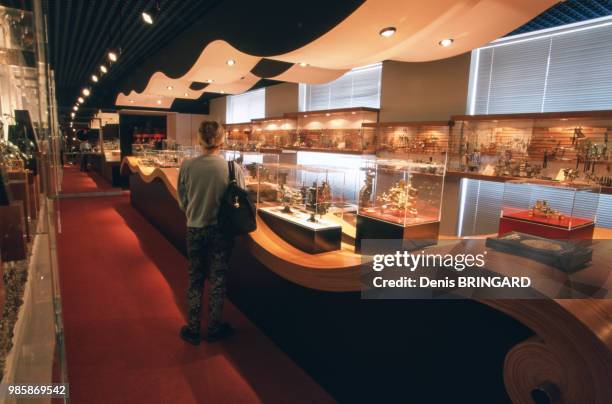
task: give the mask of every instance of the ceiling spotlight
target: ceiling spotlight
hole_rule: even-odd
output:
[[[383,28],[379,33],[380,36],[386,37],[390,37],[396,33],[396,28],[394,27],[385,27],[387,28]]]
[[[98,82],[98,76],[94,74],[91,76],[91,80],[94,82]]]
[[[147,24],[152,25],[154,21],[153,22],[153,18],[151,14],[147,12],[142,12],[141,15],[143,21]]]
[[[100,68],[101,73],[103,74],[107,73],[108,70],[107,69],[105,65],[101,65]]]
[[[157,100],[157,104],[160,105],[162,104],[162,101],[161,100]]]
[[[299,65],[301,67],[307,67],[308,65],[308,64],[304,62],[300,62]]]
[[[109,51],[108,54],[108,59],[112,62],[116,62],[118,58],[117,53],[116,53],[113,51]]]
[[[215,80],[212,79],[209,79],[205,81],[210,84],[211,83]]]
[[[82,91],[82,94],[87,97],[88,96],[89,96],[91,92],[90,91],[88,88],[84,88]]]
[[[134,100],[132,99],[129,100],[130,103],[134,103]]]
[[[447,47],[453,44],[454,40],[450,38],[446,38],[448,39],[444,39],[439,42],[439,45],[443,47]]]
[[[226,92],[223,90],[221,90],[220,93],[223,94]]]
[[[78,111],[78,106],[74,105],[76,106],[73,106],[73,110],[76,111]]]
[[[188,93],[184,93],[184,96],[187,97],[190,95]]]
[[[78,100],[79,103],[84,103],[84,98],[83,97],[79,97]]]
[[[232,66],[236,64],[236,61],[232,59],[230,59],[226,61],[226,63],[228,66]]]
[[[167,90],[171,90],[174,88],[171,86],[167,86]]]

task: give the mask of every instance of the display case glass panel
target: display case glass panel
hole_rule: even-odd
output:
[[[350,108],[346,109],[323,111],[312,111],[298,114],[298,130],[297,137],[291,147],[297,150],[319,151],[362,154],[375,152],[375,134],[370,131],[364,131],[362,127],[364,123],[376,122],[378,118],[378,110],[362,108]]]
[[[226,124],[225,127],[226,132],[225,149],[229,150],[244,151],[257,151],[261,142],[254,138],[251,122],[246,123]]]
[[[282,149],[290,147],[294,144],[297,138],[297,118],[294,116],[288,116],[284,117],[256,119],[252,120],[253,128],[253,137],[257,139],[259,143],[259,149],[262,151],[272,152],[273,151],[280,152]]]
[[[548,179],[563,181],[574,180],[607,186],[612,185],[612,178],[609,174],[610,156],[608,144],[612,128],[612,111],[596,111],[594,112],[579,112],[507,115],[499,116],[478,116],[456,117],[451,144],[450,170],[473,172],[478,174],[510,177]]]
[[[407,226],[440,221],[440,216],[445,170],[445,164],[437,163],[419,163],[402,160],[366,160],[363,168],[364,174],[364,181],[359,193],[359,215],[365,216],[403,226]]]
[[[548,227],[555,227],[570,230],[594,224],[598,207],[600,194],[600,188],[596,186],[573,184],[561,184],[548,181],[512,180],[504,183],[504,190],[501,215],[502,219],[510,219],[537,224]]]
[[[378,156],[384,158],[400,158],[415,161],[427,162],[430,160],[442,163],[445,159],[448,148],[449,136],[449,122],[395,122],[393,123],[386,123],[364,124],[364,131],[372,131],[376,139],[376,151]]]

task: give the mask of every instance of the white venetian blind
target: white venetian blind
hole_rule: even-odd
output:
[[[583,23],[573,24],[549,30],[509,37],[473,51],[468,100],[468,114],[522,113],[612,109],[612,16]]]
[[[381,83],[382,63],[376,64],[354,69],[348,72],[341,77],[329,83],[323,84],[299,84],[299,111],[307,111],[322,110],[339,108],[360,107],[365,107],[380,108],[380,91]]]
[[[242,94],[229,96],[227,97],[226,112],[226,123],[239,123],[248,122],[252,119],[262,118],[265,117],[265,88],[251,91]]]

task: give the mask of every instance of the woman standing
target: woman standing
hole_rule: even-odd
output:
[[[199,344],[201,338],[209,342],[213,342],[228,337],[234,331],[230,325],[222,321],[222,316],[227,272],[233,243],[232,237],[227,235],[219,225],[217,219],[221,201],[229,182],[228,164],[219,152],[224,140],[224,132],[221,125],[214,121],[203,121],[199,129],[199,142],[202,148],[202,156],[185,161],[180,168],[178,183],[179,206],[187,216],[187,249],[189,261],[189,287],[187,292],[188,306],[188,324],[181,329],[180,336],[186,341],[195,345]],[[209,281],[208,299],[209,305],[207,331],[202,338],[200,334],[201,306],[204,284],[207,277]],[[236,165],[235,170],[236,180],[239,186],[244,188],[244,179],[241,168]]]

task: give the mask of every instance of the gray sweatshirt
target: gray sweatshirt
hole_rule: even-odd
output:
[[[187,219],[187,226],[198,228],[205,227],[216,223],[221,200],[229,182],[229,174],[226,160],[217,154],[208,156],[202,156],[184,161],[180,168],[178,182],[179,207],[185,212]],[[240,187],[245,188],[244,176],[241,167],[234,162],[237,183]]]

